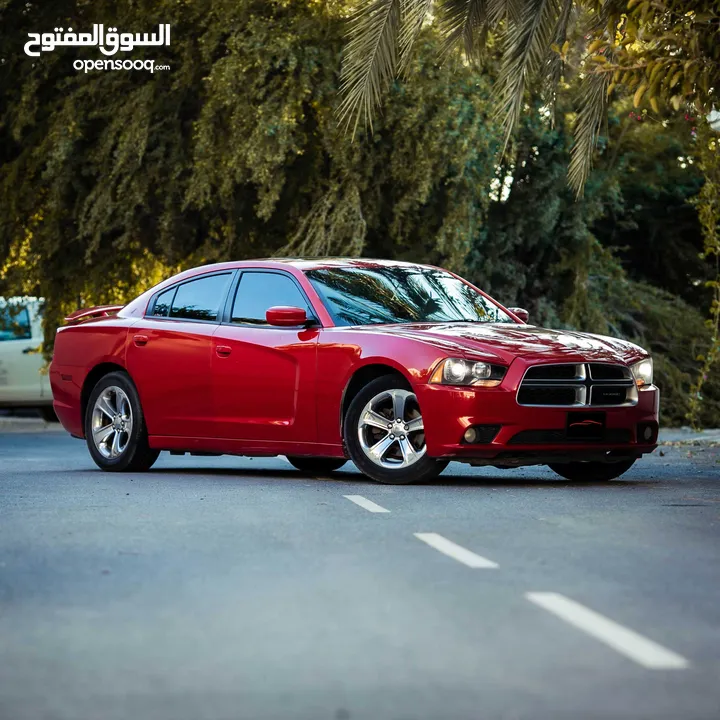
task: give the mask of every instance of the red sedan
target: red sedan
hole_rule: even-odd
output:
[[[106,471],[146,471],[162,452],[264,456],[285,455],[296,468],[309,473],[330,473],[351,459],[366,476],[385,483],[406,483],[434,478],[451,460],[505,468],[543,463],[570,480],[608,480],[623,474],[642,455],[657,447],[659,397],[648,352],[627,341],[583,333],[543,329],[528,324],[525,310],[505,308],[474,286],[444,269],[407,263],[359,259],[305,259],[232,262],[195,268],[171,277],[123,307],[100,307],[74,313],[58,331],[50,373],[55,411],[68,432],[85,440],[96,464]]]

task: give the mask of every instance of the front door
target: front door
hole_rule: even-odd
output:
[[[217,328],[234,272],[227,272],[201,276],[176,285],[162,292],[149,306],[148,315],[131,327],[128,336],[127,362],[129,371],[138,389],[149,434],[153,436],[207,438],[216,436],[213,418],[211,373],[212,369],[212,337]]]
[[[313,316],[309,303],[299,285],[291,275],[272,271],[244,271],[239,279],[228,323],[221,324],[214,335],[212,355],[215,411],[220,437],[271,444],[279,442],[311,443],[317,440],[315,407],[316,359],[318,329],[286,328],[269,326],[265,320],[267,308],[280,305],[304,308],[309,318]]]

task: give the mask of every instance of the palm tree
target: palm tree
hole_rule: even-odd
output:
[[[461,43],[469,61],[480,59],[490,34],[501,49],[500,68],[496,83],[496,108],[505,132],[505,150],[523,111],[527,88],[539,89],[552,110],[570,46],[582,81],[574,128],[574,139],[568,176],[570,185],[581,195],[591,167],[593,154],[606,112],[608,98],[615,88],[632,92],[635,107],[646,101],[658,113],[658,97],[676,110],[686,107],[709,111],[720,87],[720,43],[716,42],[720,28],[720,12],[717,0],[485,0],[361,0],[351,18],[342,76],[340,118],[354,134],[360,122],[372,126],[372,118],[391,79],[408,69],[414,43],[426,22],[433,22],[445,38],[448,51]]]

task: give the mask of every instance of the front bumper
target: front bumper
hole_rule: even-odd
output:
[[[415,388],[423,416],[428,455],[482,464],[525,465],[545,462],[636,456],[653,451],[657,446],[659,406],[659,389],[654,386],[639,392],[637,405],[625,407],[542,407],[522,406],[517,403],[517,381],[513,381],[514,372],[499,388],[466,388],[429,384],[422,385]],[[565,435],[568,413],[578,411],[591,412],[597,410],[605,413],[606,431],[602,440],[570,440]],[[462,436],[470,426],[498,425],[499,429],[490,442],[465,443]],[[645,430],[650,427],[650,439],[645,439]]]

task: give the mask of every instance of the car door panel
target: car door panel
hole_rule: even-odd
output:
[[[223,325],[215,332],[214,343],[216,347],[229,347],[232,351],[226,355],[215,353],[212,359],[213,365],[215,415],[220,437],[247,440],[314,442],[316,438],[314,402],[317,330],[291,330],[276,328],[252,328]]]
[[[218,327],[234,272],[201,276],[162,291],[148,306],[149,315],[138,321],[128,333],[127,362],[128,369],[135,382],[142,402],[149,434],[153,436],[208,438],[216,436],[212,388],[213,335]]]
[[[138,389],[149,434],[171,436],[212,437],[211,370],[212,336],[217,325],[146,318],[140,321],[129,330],[127,352],[127,368]]]
[[[248,441],[310,443],[317,440],[315,404],[317,329],[272,327],[265,323],[265,311],[273,305],[309,306],[294,280],[280,273],[244,272],[239,280],[229,318],[231,322],[222,324],[215,332],[213,358],[214,406],[220,438]]]

